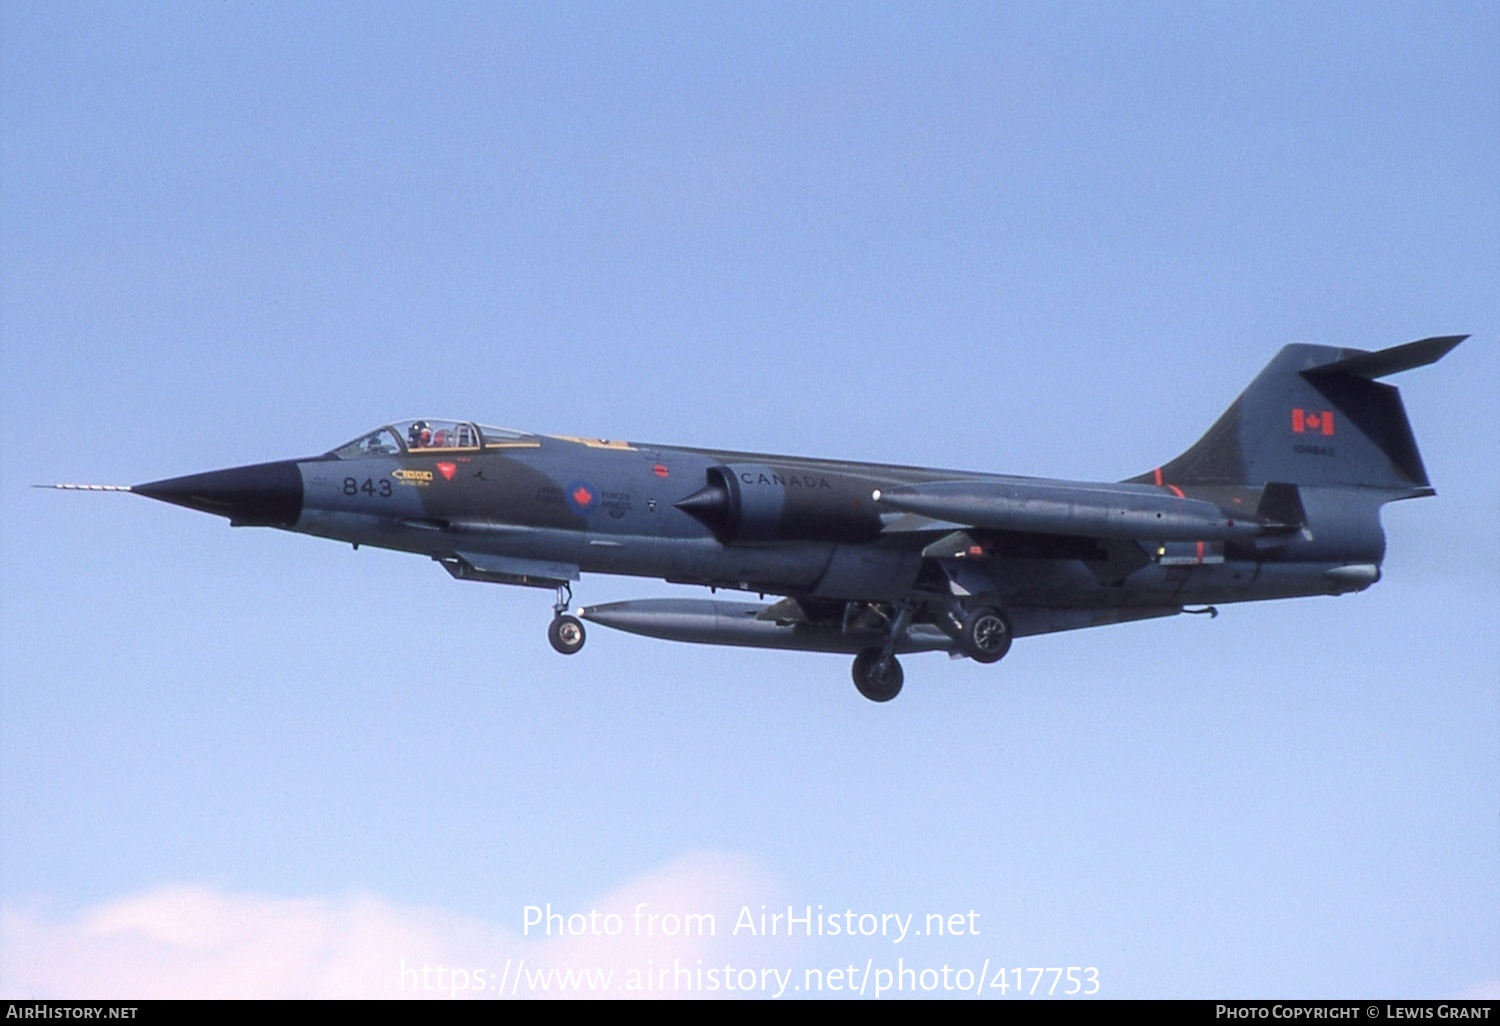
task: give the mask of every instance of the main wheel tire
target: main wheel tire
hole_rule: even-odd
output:
[[[1007,654],[1010,649],[1013,639],[1011,626],[1002,613],[990,607],[979,607],[970,612],[962,626],[961,643],[965,653],[977,662],[987,664],[997,662]]]
[[[577,653],[584,645],[586,636],[582,621],[570,615],[562,614],[554,618],[548,628],[548,639],[554,650],[561,654],[568,655]]]
[[[853,663],[852,676],[858,690],[866,698],[875,702],[885,702],[897,697],[904,683],[904,672],[894,656],[882,663],[882,648],[870,647],[860,652]]]

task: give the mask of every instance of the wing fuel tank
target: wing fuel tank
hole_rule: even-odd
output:
[[[617,602],[579,609],[577,614],[588,622],[631,633],[664,640],[759,648],[851,654],[885,643],[885,632],[873,629],[842,630],[836,625],[813,623],[782,623],[757,617],[770,607],[751,603],[685,599],[649,599]],[[953,640],[936,628],[926,625],[913,625],[896,652],[948,651],[954,647]]]
[[[1252,538],[1281,528],[1250,517],[1234,517],[1210,502],[1167,494],[1151,486],[1131,485],[1104,487],[1019,481],[951,481],[876,490],[871,498],[888,509],[993,530],[1103,538],[1160,541],[1210,541]]]

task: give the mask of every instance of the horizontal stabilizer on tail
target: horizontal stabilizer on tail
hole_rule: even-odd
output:
[[[1373,352],[1352,351],[1354,355],[1305,370],[1304,375],[1325,375],[1342,374],[1365,379],[1376,379],[1436,362],[1466,339],[1468,335],[1454,335],[1429,338]]]

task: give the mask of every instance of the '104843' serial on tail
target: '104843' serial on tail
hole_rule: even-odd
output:
[[[133,486],[58,485],[64,489],[130,492],[226,517],[236,526],[264,526],[428,556],[458,579],[545,588],[557,594],[548,637],[556,651],[576,654],[585,642],[583,621],[665,640],[851,654],[856,687],[869,699],[887,702],[903,687],[899,654],[940,650],[988,664],[1002,659],[1017,637],[1173,615],[1195,606],[1359,591],[1378,581],[1385,543],[1378,513],[1385,502],[1433,494],[1397,389],[1377,379],[1440,360],[1466,337],[1448,335],[1372,352],[1308,344],[1287,345],[1198,442],[1177,458],[1122,482],[1094,483],[532,434],[468,421],[417,418],[381,427],[320,456],[231,468]],[[621,574],[781,597],[772,603],[673,598],[616,602],[567,612],[582,573]]]

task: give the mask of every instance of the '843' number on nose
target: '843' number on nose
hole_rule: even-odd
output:
[[[389,498],[392,494],[392,486],[390,481],[385,479],[375,480],[367,477],[362,483],[353,477],[346,477],[343,481],[343,493],[347,496],[356,496],[362,493],[367,496],[378,496],[382,498]]]

